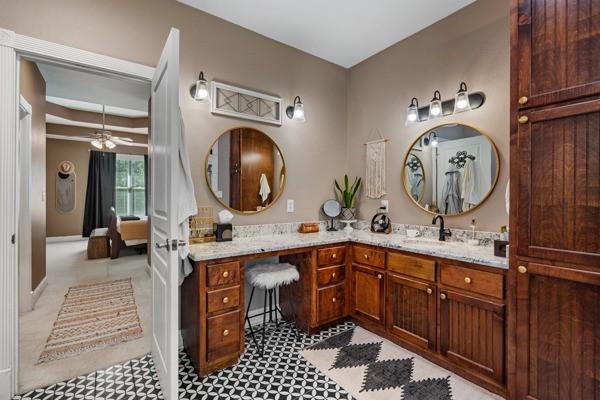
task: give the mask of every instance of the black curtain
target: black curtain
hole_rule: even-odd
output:
[[[149,194],[148,168],[149,166],[148,163],[148,155],[144,155],[144,174],[145,194],[145,211],[146,217],[148,214]]]
[[[83,230],[83,236],[88,237],[95,228],[107,227],[110,220],[110,208],[115,206],[116,161],[116,154],[96,151],[90,151],[87,187],[84,215]]]

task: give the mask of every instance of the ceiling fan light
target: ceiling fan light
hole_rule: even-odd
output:
[[[469,98],[469,94],[467,88],[466,82],[461,82],[458,93],[456,93],[454,107],[454,113],[458,113],[467,111],[471,110]]]
[[[103,147],[102,142],[98,139],[94,139],[91,141],[91,145],[96,148],[98,149],[102,149]]]
[[[114,149],[116,146],[116,144],[109,139],[107,139],[104,144],[105,144],[106,147],[110,150],[110,149]]]

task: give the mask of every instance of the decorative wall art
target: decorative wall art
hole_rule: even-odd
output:
[[[219,82],[211,81],[211,113],[272,124],[277,125],[281,125],[281,99],[270,95],[234,86]]]
[[[73,163],[69,161],[62,161],[58,166],[55,181],[56,200],[55,203],[56,210],[62,213],[68,213],[74,210],[76,203],[75,198],[76,180],[75,167]]]
[[[366,149],[366,178],[365,193],[368,198],[377,199],[383,197],[386,193],[386,143],[388,140],[384,138],[378,130],[376,130],[378,138],[374,140],[369,140],[365,143]]]

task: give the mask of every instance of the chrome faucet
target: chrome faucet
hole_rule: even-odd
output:
[[[442,216],[440,215],[436,215],[433,219],[432,224],[435,225],[438,219],[440,220],[439,241],[445,241],[447,237],[451,236],[451,232],[450,229],[445,229],[444,226],[444,220]]]

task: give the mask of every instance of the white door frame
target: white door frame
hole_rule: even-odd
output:
[[[151,82],[155,68],[50,42],[18,34],[12,31],[0,28],[0,189],[0,255],[0,400],[9,400],[18,390],[18,312],[19,308],[18,291],[19,287],[18,274],[18,247],[15,239],[18,232],[18,171],[17,142],[19,131],[19,57],[21,56],[69,65]]]
[[[31,202],[31,186],[32,176],[31,172],[32,130],[32,107],[21,94],[19,97],[19,128],[18,141],[18,170],[16,175],[18,179],[16,192],[19,192],[19,201],[17,202],[19,222],[17,226],[18,230],[17,234],[18,252],[19,300],[19,312],[23,313],[31,310],[33,306],[32,295],[32,286],[31,282],[32,276],[32,251],[31,228],[32,223]]]

